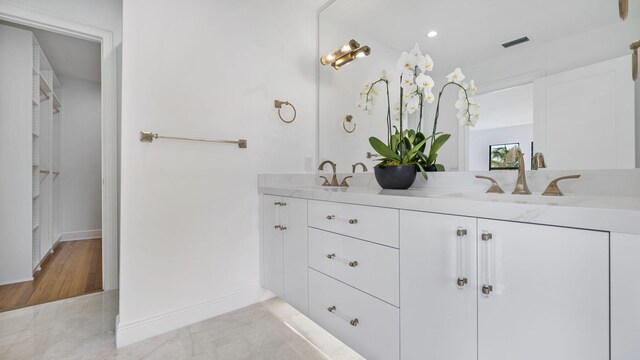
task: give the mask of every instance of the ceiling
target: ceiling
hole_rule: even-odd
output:
[[[100,82],[101,76],[101,47],[99,43],[75,38],[58,34],[51,32],[11,23],[0,21],[0,24],[21,28],[33,32],[36,38],[57,76],[66,76],[94,82]]]
[[[334,24],[351,29],[356,33],[366,34],[380,43],[398,52],[409,51],[417,42],[423,51],[429,54],[441,64],[457,63],[463,66],[467,63],[476,63],[503,55],[507,52],[550,42],[573,35],[620,22],[618,11],[618,1],[613,0],[400,0],[338,0],[321,13],[321,26]],[[532,41],[509,49],[504,49],[501,44],[527,35]],[[640,17],[640,4],[631,3],[629,18]],[[435,29],[440,34],[434,38],[427,38],[426,33]]]

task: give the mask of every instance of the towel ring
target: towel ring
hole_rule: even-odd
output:
[[[353,123],[353,128],[350,130],[347,129],[346,124],[347,123],[351,123],[353,119],[353,116],[351,115],[346,115],[343,121],[343,126],[344,130],[348,133],[352,133],[356,130],[357,124]]]
[[[274,102],[274,106],[278,109],[278,115],[281,120],[285,123],[292,123],[296,118],[297,114],[296,109],[290,102],[286,101],[275,100]],[[288,121],[283,118],[281,113],[282,105],[286,105],[290,106],[293,110],[293,118],[289,121]]]

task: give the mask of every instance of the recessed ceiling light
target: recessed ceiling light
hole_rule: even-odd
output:
[[[438,34],[438,32],[436,31],[431,31],[427,33],[427,36],[430,38],[436,37]]]

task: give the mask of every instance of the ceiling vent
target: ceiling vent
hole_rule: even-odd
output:
[[[514,46],[530,41],[530,40],[526,35],[525,37],[519,38],[502,44],[502,45],[504,48],[508,48]]]

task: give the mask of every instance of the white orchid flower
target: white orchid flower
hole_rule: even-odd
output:
[[[432,59],[429,55],[425,55],[419,58],[418,57],[417,64],[418,68],[423,72],[432,71],[433,69],[434,63]]]
[[[419,57],[423,55],[420,49],[418,44],[415,44],[414,48],[411,50],[409,54],[413,57],[415,58]]]
[[[412,71],[416,65],[416,59],[408,53],[407,52],[403,52],[400,57],[398,61],[397,66],[398,71],[402,72],[405,71],[410,70]]]
[[[448,81],[460,84],[465,78],[465,76],[462,72],[460,68],[456,68],[453,72],[448,75],[447,76]]]
[[[414,95],[409,97],[406,104],[406,109],[409,114],[413,113],[418,109],[420,100],[418,95],[414,94]]]
[[[409,87],[413,84],[413,76],[408,76],[408,74],[403,74],[401,83],[401,87],[405,88],[405,89]]]
[[[434,87],[435,83],[433,79],[429,76],[424,74],[425,73],[421,73],[421,74],[417,76],[415,80],[418,87],[422,89],[429,91]]]
[[[434,94],[430,91],[425,90],[424,96],[425,100],[429,103],[433,103],[433,102],[435,99]]]
[[[462,97],[457,100],[455,104],[455,108],[461,110],[467,111],[468,103],[466,97]]]
[[[477,94],[478,88],[477,88],[474,80],[471,80],[469,84],[469,86],[467,90],[470,94],[471,96],[475,96]]]
[[[417,85],[415,84],[413,84],[409,86],[404,88],[403,95],[404,100],[407,101],[409,98],[417,93]]]

